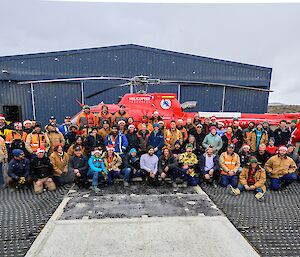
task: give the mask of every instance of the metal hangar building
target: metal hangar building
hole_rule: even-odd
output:
[[[170,51],[137,45],[129,44],[123,45],[85,49],[0,57],[0,113],[4,113],[9,120],[35,119],[45,124],[51,115],[55,115],[59,123],[63,121],[64,116],[69,115],[71,116],[80,111],[80,107],[75,100],[91,105],[95,105],[102,101],[106,103],[117,103],[120,96],[130,91],[128,87],[114,89],[86,100],[85,96],[120,83],[120,81],[98,81],[41,83],[33,84],[18,84],[19,82],[35,80],[98,76],[131,77],[142,74],[153,78],[188,81],[200,81],[210,83],[218,83],[226,85],[236,85],[270,90],[272,68],[264,67]],[[269,92],[236,88],[223,86],[200,85],[158,85],[160,86],[150,85],[147,92],[161,92],[176,93],[180,102],[198,100],[198,106],[190,111],[262,113],[267,111]]]

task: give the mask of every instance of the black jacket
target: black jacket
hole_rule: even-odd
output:
[[[124,166],[125,168],[129,168],[139,170],[140,168],[140,159],[137,155],[134,159],[131,154],[127,153],[123,160]]]
[[[32,179],[35,181],[42,178],[51,177],[53,176],[53,167],[51,163],[49,158],[44,156],[45,157],[41,158],[36,157],[32,160],[30,164],[31,172]]]
[[[206,152],[205,154],[202,154],[199,159],[199,168],[202,173],[206,172],[205,171],[206,156]],[[219,159],[218,155],[214,155],[213,160],[213,168],[215,172],[219,170],[220,168],[219,163]]]
[[[85,142],[87,152],[89,153],[93,151],[95,147],[100,147],[98,148],[104,149],[105,147],[104,141],[102,137],[98,134],[96,134],[96,137],[95,137],[91,135],[88,136]]]
[[[71,173],[74,173],[74,169],[78,169],[81,174],[87,173],[88,169],[88,160],[86,156],[85,155],[81,155],[81,157],[73,156],[70,159],[68,164],[68,168]]]
[[[30,173],[30,163],[28,159],[26,158],[25,158],[22,160],[17,160],[14,158],[9,162],[8,169],[8,176],[15,180],[17,180],[20,178],[18,177],[23,177],[28,178]]]
[[[139,144],[139,139],[136,133],[137,132],[132,133],[128,132],[126,135],[126,136],[128,142],[128,144],[127,148],[129,152],[132,148],[135,148],[138,152]]]
[[[178,166],[177,160],[176,159],[173,155],[172,153],[167,160],[164,155],[162,155],[159,157],[158,166],[158,172],[161,173],[162,173],[167,166],[169,167],[169,172],[171,168],[172,169],[173,169]]]
[[[289,130],[287,129],[284,131],[281,130],[281,128],[277,128],[274,132],[275,146],[287,145],[289,140],[290,140],[291,134]]]

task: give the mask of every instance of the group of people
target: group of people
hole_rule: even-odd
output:
[[[112,114],[106,105],[102,105],[102,110],[97,114],[92,113],[89,106],[85,105],[73,124],[70,117],[66,116],[62,125],[57,124],[55,117],[51,116],[48,123],[44,128],[37,122],[33,120],[26,120],[22,123],[18,122],[11,124],[0,114],[0,186],[5,184],[2,171],[2,164],[8,161],[8,185],[16,188],[33,185],[36,193],[41,193],[46,188],[54,191],[58,185],[74,182],[80,187],[91,187],[97,193],[104,183],[111,184],[118,178],[122,179],[126,188],[134,177],[141,177],[145,183],[156,186],[169,182],[175,189],[179,182],[182,187],[195,186],[202,182],[217,186],[227,187],[231,194],[238,195],[245,191],[253,191],[257,200],[263,199],[268,185],[271,190],[283,189],[291,183],[297,180],[300,163],[299,155],[295,150],[295,146],[291,144],[291,134],[299,121],[293,120],[288,126],[286,121],[282,120],[277,128],[273,132],[267,121],[260,123],[249,122],[247,129],[240,128],[238,119],[233,119],[232,125],[227,127],[215,117],[201,117],[197,114],[192,118],[172,120],[167,128],[158,111],[154,111],[151,117],[143,116],[140,121],[136,121],[126,111],[126,107],[122,105],[116,113]]]

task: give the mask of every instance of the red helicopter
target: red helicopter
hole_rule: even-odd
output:
[[[115,88],[130,87],[130,94],[125,94],[117,104],[105,104],[108,106],[109,112],[114,113],[118,111],[121,105],[126,105],[126,112],[133,117],[136,123],[140,122],[143,115],[151,116],[156,110],[168,127],[171,120],[183,119],[184,121],[188,118],[193,118],[197,113],[201,118],[215,116],[219,122],[220,120],[227,126],[232,124],[234,118],[238,118],[240,126],[243,128],[247,127],[249,122],[252,121],[256,123],[266,121],[268,121],[270,125],[277,126],[281,120],[286,120],[289,124],[292,120],[300,118],[300,113],[271,114],[267,113],[263,114],[244,114],[236,112],[185,112],[185,110],[196,107],[198,101],[190,101],[180,104],[177,98],[177,95],[173,93],[147,93],[148,85],[164,86],[166,84],[184,85],[213,86],[237,88],[248,90],[252,90],[268,92],[273,92],[270,90],[234,85],[204,82],[194,81],[184,81],[170,80],[152,79],[144,75],[140,75],[132,78],[114,77],[107,77],[103,76],[97,77],[69,78],[20,82],[18,84],[26,84],[41,83],[58,82],[75,81],[82,82],[92,80],[119,80],[125,82],[125,83],[101,90],[86,97],[86,98],[90,98],[112,89]],[[95,106],[91,106],[91,111],[95,114],[99,113],[104,103],[102,102]],[[300,124],[298,129],[294,132],[294,141],[300,141]],[[71,118],[75,121],[79,113],[78,113]],[[84,104],[77,101],[82,107]]]

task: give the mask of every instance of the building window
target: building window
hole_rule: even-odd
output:
[[[7,121],[15,122],[18,121],[22,121],[22,115],[21,106],[9,105],[11,106],[6,105],[4,106],[3,107],[3,114],[4,114]]]

